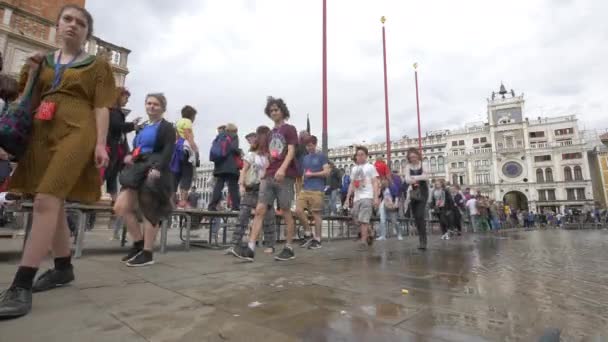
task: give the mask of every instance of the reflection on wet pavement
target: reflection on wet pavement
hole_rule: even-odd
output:
[[[148,341],[479,341],[537,341],[543,333],[559,330],[562,341],[608,341],[608,231],[559,231],[555,230],[488,235],[470,235],[448,241],[441,241],[434,237],[427,252],[417,251],[415,240],[378,242],[370,252],[356,252],[352,241],[326,242],[320,251],[296,250],[297,260],[279,264],[267,256],[260,256],[254,264],[244,264],[213,251],[195,251],[188,253],[171,253],[159,258],[159,266],[135,271],[126,270],[110,257],[98,256],[79,260],[78,271],[95,266],[101,274],[113,274],[114,280],[97,278],[95,272],[79,273],[79,284],[54,293],[79,299],[78,303],[89,301],[95,305],[97,314],[110,315],[120,322],[104,321],[103,328],[86,326],[82,330],[93,329],[102,341],[101,329],[108,334],[126,334],[121,328],[123,323]],[[30,321],[18,320],[0,324],[0,330],[14,340],[25,340],[17,332],[29,323],[43,324],[50,309],[45,303],[51,298],[41,293]],[[3,280],[11,276],[1,267]],[[64,310],[73,308],[68,301]]]

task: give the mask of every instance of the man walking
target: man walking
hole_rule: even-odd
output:
[[[279,98],[268,97],[265,109],[265,113],[274,123],[268,146],[269,156],[270,161],[264,177],[261,182],[258,202],[252,227],[249,243],[245,246],[233,249],[233,254],[239,258],[250,261],[254,261],[256,240],[262,228],[265,215],[269,205],[273,204],[276,200],[282,216],[287,226],[286,239],[286,246],[275,259],[281,261],[295,259],[295,254],[292,245],[295,227],[291,209],[291,205],[294,195],[294,188],[295,178],[298,174],[295,161],[295,148],[298,142],[298,135],[295,127],[286,123],[290,116],[289,110],[283,100]]]
[[[303,177],[303,189],[298,197],[297,202],[296,213],[306,232],[310,231],[308,218],[305,212],[307,210],[312,213],[315,225],[315,229],[312,235],[312,239],[307,240],[300,247],[307,247],[310,249],[317,249],[321,248],[321,243],[322,215],[324,200],[324,191],[327,176],[331,173],[328,158],[323,154],[317,152],[317,139],[314,135],[305,140],[307,155],[302,159]]]

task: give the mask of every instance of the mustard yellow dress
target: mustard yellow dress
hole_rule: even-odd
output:
[[[10,190],[28,195],[48,194],[67,200],[89,204],[98,201],[101,195],[101,183],[100,172],[95,165],[95,149],[97,138],[95,108],[107,108],[112,106],[115,101],[115,82],[111,67],[105,59],[92,56],[73,64],[64,71],[59,87],[51,90],[54,77],[54,58],[52,53],[47,55],[42,67],[36,87],[40,87],[42,101],[51,101],[57,103],[56,111],[53,120],[47,121],[34,119],[32,136],[24,156],[20,160],[10,182]]]

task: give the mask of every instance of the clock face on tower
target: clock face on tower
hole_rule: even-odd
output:
[[[507,177],[512,178],[516,178],[520,176],[523,172],[523,168],[521,164],[517,162],[512,161],[508,161],[510,162],[505,163],[502,168],[502,173]]]

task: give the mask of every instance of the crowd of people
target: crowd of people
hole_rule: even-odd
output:
[[[166,121],[167,99],[163,93],[151,93],[145,96],[144,108],[148,118],[128,121],[124,108],[131,95],[126,88],[116,87],[111,67],[104,58],[89,55],[82,49],[93,30],[93,18],[85,9],[75,5],[67,5],[61,9],[56,23],[61,48],[54,52],[32,56],[24,67],[19,83],[0,78],[0,96],[7,105],[17,98],[16,93],[25,94],[19,104],[34,114],[27,145],[21,155],[10,155],[8,144],[0,146],[0,166],[8,166],[10,176],[4,176],[2,186],[34,201],[32,228],[11,286],[0,296],[0,318],[19,317],[31,312],[33,292],[47,291],[74,281],[75,277],[71,259],[70,224],[64,207],[68,201],[91,204],[100,200],[102,182],[111,197],[116,218],[113,222],[115,238],[125,224],[133,244],[122,260],[127,266],[140,267],[154,264],[154,245],[161,221],[167,219],[175,207],[196,206],[198,199],[192,184],[195,169],[200,163],[200,153],[192,128],[198,111],[188,104],[182,108],[180,119],[173,123]],[[268,97],[264,109],[269,125],[261,125],[245,136],[250,146],[245,154],[239,146],[238,127],[232,123],[220,126],[209,152],[209,160],[213,162],[215,182],[208,210],[220,210],[224,186],[228,188],[227,208],[240,213],[237,226],[232,235],[232,247],[226,252],[247,261],[254,261],[258,239],[263,231],[264,253],[275,254],[276,231],[273,223],[276,215],[280,215],[287,226],[285,247],[273,257],[281,262],[294,259],[295,216],[303,224],[306,235],[300,246],[313,250],[322,248],[322,216],[325,210],[330,216],[348,212],[359,229],[358,249],[365,251],[376,241],[390,239],[392,226],[398,239],[403,239],[403,228],[397,219],[401,216],[411,217],[416,227],[420,251],[427,248],[427,223],[429,207],[439,220],[444,240],[461,233],[464,218],[469,216],[474,230],[498,229],[515,211],[509,213],[496,202],[466,189],[462,193],[457,185],[449,186],[442,180],[431,181],[422,161],[421,150],[409,148],[403,178],[380,158],[371,164],[368,149],[357,145],[352,169],[342,174],[317,147],[318,139],[307,131],[299,132],[289,122],[291,115],[286,103],[280,98]],[[36,278],[39,266],[51,250],[54,266]],[[378,233],[372,228],[371,219],[376,215],[381,218]],[[3,145],[12,131],[3,131]],[[16,169],[12,170],[11,159],[17,159]],[[133,132],[135,136],[130,145],[127,136]],[[295,214],[291,209],[295,199]]]

